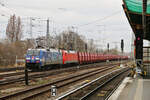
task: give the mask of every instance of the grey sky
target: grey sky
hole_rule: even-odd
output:
[[[72,0],[5,0],[1,1],[4,2],[8,8],[2,7],[0,7],[0,14],[4,14],[8,16],[11,14],[16,13],[16,15],[24,17],[26,16],[29,17],[34,17],[32,16],[38,17],[45,18],[49,17],[56,22],[56,26],[57,30],[62,30],[62,29],[72,25],[78,27],[78,31],[88,39],[101,40],[101,45],[103,41],[104,42],[103,44],[106,48],[106,43],[115,42],[120,42],[121,39],[124,39],[125,43],[125,51],[130,51],[131,39],[131,34],[132,32],[125,15],[122,8],[122,0]],[[5,27],[4,23],[2,22],[7,22],[8,18],[0,16],[1,27]],[[100,20],[92,24],[87,25],[83,25],[94,21],[113,14],[113,16],[102,20]],[[111,43],[109,47],[114,48],[114,44]],[[118,44],[118,48],[120,48],[120,44]]]

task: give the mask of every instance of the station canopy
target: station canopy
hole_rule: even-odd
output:
[[[143,0],[123,0],[123,8],[125,12],[127,18],[133,31],[136,37],[139,33],[142,34],[143,34],[143,27],[142,20],[143,4]],[[150,0],[147,0],[147,4],[146,17],[146,34],[143,35],[143,39],[149,40],[150,42]]]
[[[140,13],[144,12],[143,11],[142,5],[143,1],[144,0],[124,0],[124,2],[125,2],[128,9],[129,10],[133,12]],[[150,14],[150,0],[147,0],[147,9],[146,13],[149,14]]]

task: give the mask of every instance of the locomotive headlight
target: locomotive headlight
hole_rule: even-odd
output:
[[[26,57],[26,60],[30,60],[29,56],[27,59]]]
[[[44,62],[44,58],[38,60],[42,61],[40,62]]]
[[[35,58],[37,60],[41,60],[39,58]]]

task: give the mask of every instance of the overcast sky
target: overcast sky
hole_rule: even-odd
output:
[[[106,49],[106,44],[110,42],[110,47],[113,48],[115,47],[113,42],[120,42],[122,38],[123,40],[124,38],[125,46],[125,51],[128,52],[132,49],[130,49],[131,43],[131,35],[132,31],[126,17],[122,8],[122,0],[0,0],[1,2],[5,4],[6,7],[4,7],[0,6],[0,14],[2,15],[9,16],[9,15],[14,13],[18,16],[21,16],[25,18],[28,17],[39,17],[43,19],[45,19],[48,17],[55,22],[55,26],[57,31],[61,31],[69,26],[73,26],[77,27],[79,34],[80,34],[86,37],[86,39],[94,39],[97,44],[98,44],[98,40]],[[1,31],[0,32],[4,32],[8,18],[9,17],[0,16],[0,27],[2,27]],[[118,44],[118,48],[120,48],[120,44]],[[44,21],[43,23],[39,23],[41,24],[45,24]],[[46,30],[43,28],[39,28],[44,30]],[[2,33],[0,36],[3,37]],[[33,31],[35,30],[37,29],[33,29]],[[52,28],[51,25],[50,28]]]

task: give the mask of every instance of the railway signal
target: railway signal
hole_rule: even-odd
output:
[[[85,47],[85,51],[87,52],[88,47],[86,42]]]
[[[56,96],[57,92],[56,86],[54,85],[52,85],[51,88],[51,96]]]
[[[143,37],[140,33],[138,36],[137,35],[134,43],[135,47],[135,55],[136,59],[138,59],[137,67],[138,65],[140,67],[141,62],[142,64],[143,54]],[[139,61],[139,59],[140,59],[140,60]]]
[[[107,47],[108,53],[109,51],[109,44],[108,42]]]
[[[26,65],[25,68],[25,84],[28,85],[29,85],[28,78],[28,69]]]
[[[125,40],[121,39],[121,50],[123,54],[124,48],[124,41]]]

